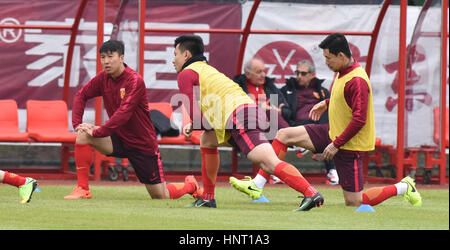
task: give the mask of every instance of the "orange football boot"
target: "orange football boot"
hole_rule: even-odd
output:
[[[73,189],[72,193],[64,197],[64,199],[91,199],[92,197],[90,190],[86,190],[78,186],[77,186]]]
[[[200,187],[198,183],[193,175],[189,175],[185,177],[185,185],[189,184],[190,183],[194,185],[195,186],[195,190],[193,191],[191,195],[196,199],[200,198],[203,193],[203,189],[201,188]]]

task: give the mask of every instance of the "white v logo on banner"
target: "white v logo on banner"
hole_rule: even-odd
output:
[[[277,49],[272,49],[273,52],[276,58],[278,63],[282,66],[282,69],[285,69],[286,66],[294,54],[295,52],[295,50],[291,50],[288,55],[283,62],[279,54]]]

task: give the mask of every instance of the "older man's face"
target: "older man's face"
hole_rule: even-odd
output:
[[[256,60],[252,62],[252,67],[250,71],[251,72],[246,72],[246,76],[250,83],[255,84],[253,85],[259,86],[264,85],[266,76],[264,63],[260,61]]]

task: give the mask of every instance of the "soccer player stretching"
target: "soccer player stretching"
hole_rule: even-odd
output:
[[[414,206],[422,206],[422,200],[420,194],[417,190],[413,179],[409,176],[402,179],[401,182],[383,187],[374,187],[363,192],[362,153],[373,150],[375,145],[375,128],[373,108],[372,91],[370,81],[365,71],[352,56],[345,36],[339,33],[334,33],[325,38],[319,46],[323,51],[327,66],[333,71],[337,73],[331,88],[331,97],[315,105],[310,112],[310,117],[316,122],[328,108],[329,124],[317,124],[286,128],[279,130],[273,143],[276,144],[275,150],[280,159],[284,158],[288,146],[295,145],[306,148],[317,153],[322,152],[326,160],[334,159],[346,205],[351,206],[358,206],[362,204],[376,205],[396,195],[403,195],[404,199]],[[246,181],[237,181],[241,183]]]
[[[184,35],[177,38],[174,45],[175,49],[173,62],[175,69],[178,73],[178,86],[181,92],[189,98],[188,105],[193,122],[183,127],[183,133],[188,137],[192,134],[192,130],[202,128],[197,126],[200,115],[195,116],[194,110],[200,109],[200,113],[206,120],[210,129],[201,134],[200,147],[203,156],[202,167],[202,179],[204,190],[202,197],[196,200],[191,206],[196,207],[216,207],[214,192],[216,179],[219,166],[219,156],[217,147],[226,142],[238,147],[252,162],[268,173],[274,174],[291,187],[305,196],[297,211],[305,211],[323,204],[323,197],[317,190],[313,188],[294,166],[286,162],[279,160],[271,145],[264,136],[264,130],[257,124],[266,124],[264,111],[260,110],[251,98],[233,81],[206,63],[206,59],[203,55],[204,47],[201,37],[194,35]],[[245,189],[250,193],[257,191],[254,186],[249,186]]]
[[[22,204],[30,202],[32,195],[35,190],[37,186],[37,181],[32,178],[27,177],[23,177],[19,175],[5,171],[0,170],[0,183],[8,184],[9,185],[16,186],[19,190],[19,202]]]
[[[199,191],[197,182],[193,176],[187,176],[184,183],[171,183],[166,185],[155,131],[149,115],[147,92],[143,78],[124,63],[124,44],[120,41],[110,40],[102,44],[99,50],[103,70],[84,85],[82,89],[76,94],[73,105],[72,123],[77,134],[75,146],[75,162],[77,170],[78,185],[73,189],[72,193],[64,198],[69,199],[92,198],[88,185],[89,169],[93,161],[91,146],[103,154],[123,158],[128,158],[135,171],[139,181],[145,185],[150,196],[155,199],[178,198],[187,193],[191,194],[195,197]],[[102,96],[109,119],[103,126],[97,126],[81,122],[87,100],[98,96]]]

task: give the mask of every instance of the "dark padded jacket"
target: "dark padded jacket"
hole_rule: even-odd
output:
[[[296,126],[308,124],[319,124],[328,123],[328,111],[324,112],[318,122],[309,119],[307,120],[296,121],[296,117],[298,101],[297,91],[299,91],[298,84],[296,78],[291,77],[286,81],[286,85],[281,88],[281,92],[283,93],[284,97],[288,104],[289,109],[290,107],[289,117],[284,117],[288,123],[292,126]],[[315,89],[314,92],[318,94],[319,98],[317,99],[317,103],[330,97],[330,92],[325,88],[321,86],[325,79],[312,78],[310,85]]]

